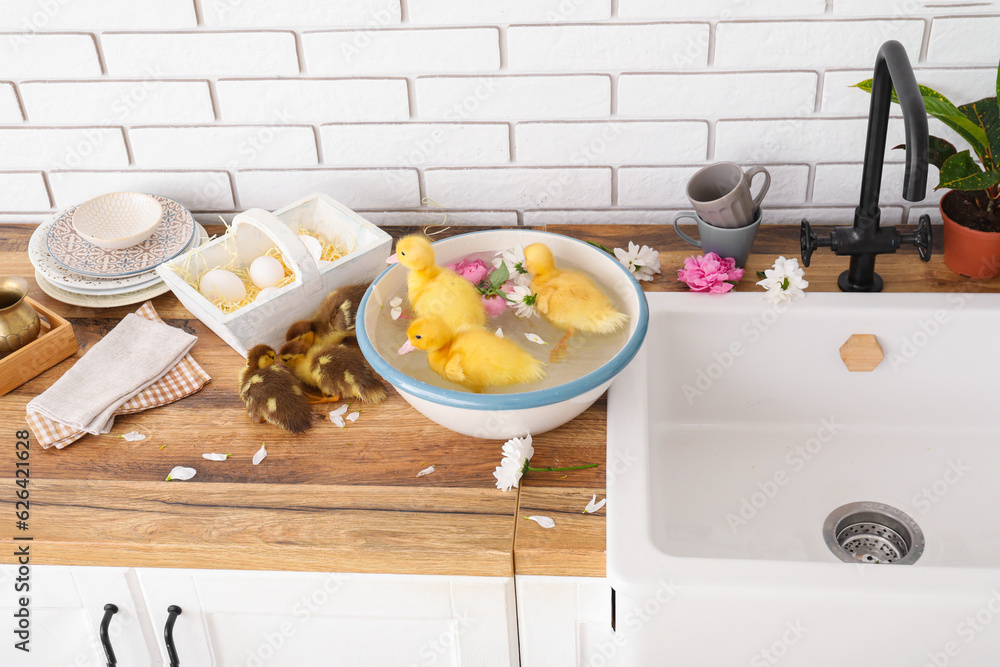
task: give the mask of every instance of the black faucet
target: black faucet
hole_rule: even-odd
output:
[[[893,227],[880,227],[879,199],[890,109],[894,90],[903,112],[906,157],[903,196],[907,201],[922,201],[925,195],[928,166],[928,133],[926,109],[905,49],[899,42],[892,40],[882,45],[876,57],[871,93],[871,99],[860,202],[856,209],[853,226],[836,227],[827,238],[817,238],[806,219],[801,222],[800,240],[803,264],[808,267],[812,253],[818,247],[830,246],[836,255],[850,255],[849,269],[838,277],[838,286],[844,292],[878,292],[883,288],[883,280],[874,270],[876,255],[896,252],[902,244],[915,243],[922,261],[929,261],[931,250],[931,228],[929,215],[921,215],[915,234],[901,234]]]

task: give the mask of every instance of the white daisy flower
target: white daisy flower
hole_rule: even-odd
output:
[[[755,283],[767,290],[764,296],[767,301],[774,304],[790,301],[794,298],[804,297],[804,290],[809,284],[804,278],[804,269],[800,267],[796,258],[787,259],[781,255],[775,262],[772,268],[764,271],[765,278]]]
[[[508,303],[518,317],[532,317],[535,313],[535,306],[537,295],[532,293],[529,287],[515,284],[507,294]]]
[[[530,277],[524,265],[525,259],[523,247],[518,245],[508,250],[502,251],[496,254],[492,262],[493,268],[499,268],[501,263],[506,264],[509,275],[514,278],[515,284],[521,284],[517,278],[521,276],[527,276],[530,283]]]
[[[645,245],[640,247],[630,240],[628,250],[615,247],[614,252],[616,257],[633,275],[638,280],[648,281],[652,279],[653,275],[661,273],[659,255],[657,251]]]

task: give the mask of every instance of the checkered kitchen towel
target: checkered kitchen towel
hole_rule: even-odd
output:
[[[199,391],[211,378],[194,360],[188,352],[182,359],[159,379],[127,400],[114,411],[114,416],[139,412],[171,403]],[[86,432],[58,422],[34,411],[27,411],[26,420],[43,448],[55,447],[60,449],[85,436]],[[135,314],[148,320],[163,323],[158,315],[150,302],[146,302]]]

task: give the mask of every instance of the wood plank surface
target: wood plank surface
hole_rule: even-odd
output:
[[[111,434],[85,437],[62,451],[31,449],[33,562],[102,565],[427,573],[506,576],[518,574],[604,575],[604,509],[596,515],[580,515],[592,493],[604,497],[606,406],[604,398],[563,428],[535,437],[535,467],[599,463],[598,468],[564,473],[528,473],[518,494],[496,491],[492,473],[500,458],[500,442],[468,438],[440,428],[412,409],[393,390],[383,405],[362,408],[361,418],[342,431],[326,419],[300,438],[266,425],[250,424],[234,387],[243,359],[201,324],[170,293],[152,300],[159,313],[170,324],[200,336],[191,354],[214,379],[201,392],[171,405],[118,419]],[[0,227],[0,264],[4,272],[28,277],[33,298],[71,320],[81,348],[77,354],[0,399],[5,455],[0,456],[0,507],[10,525],[0,525],[0,535],[6,543],[13,532],[14,432],[25,427],[24,408],[137,305],[107,309],[80,308],[55,301],[36,288],[26,250],[33,224]],[[631,240],[660,249],[663,274],[644,286],[647,290],[685,290],[675,277],[683,259],[698,250],[681,241],[669,227],[655,225],[557,225],[547,230],[621,247]],[[942,265],[939,238],[935,257],[925,265],[911,248],[878,259],[877,268],[886,280],[886,291],[999,291],[1000,278],[985,283],[958,277]],[[756,290],[754,271],[768,267],[777,255],[798,256],[798,227],[763,227],[739,290]],[[820,248],[806,274],[812,291],[832,290],[848,260]],[[199,474],[189,482],[164,482],[167,473],[175,464],[195,467]],[[532,513],[553,516],[558,527],[547,531],[522,518]],[[257,467],[249,461],[263,441],[270,455]],[[231,453],[227,462],[209,462],[200,456],[207,452]],[[136,429],[148,437],[131,443],[116,436]],[[415,474],[430,464],[437,472],[417,479]],[[12,562],[12,550],[5,549],[0,562]],[[414,228],[389,228],[396,237]],[[442,236],[469,231],[450,227]]]

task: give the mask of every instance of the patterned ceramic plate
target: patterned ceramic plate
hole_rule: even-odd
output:
[[[66,304],[92,308],[103,308],[120,306],[143,302],[149,299],[167,292],[170,288],[162,281],[145,288],[123,294],[111,295],[80,294],[68,292],[48,282],[41,273],[36,270],[35,279],[40,289],[49,296]]]
[[[195,231],[194,221],[189,211],[178,203],[158,195],[153,196],[163,207],[163,215],[158,226],[148,239],[136,245],[116,250],[108,250],[100,248],[87,241],[76,232],[72,224],[72,217],[77,207],[71,207],[56,217],[46,236],[47,249],[52,258],[66,269],[86,276],[106,278],[128,276],[146,272],[175,257],[185,250],[191,242]]]
[[[52,280],[45,272],[36,266],[36,273],[40,273],[48,284],[65,292],[81,295],[88,295],[100,296],[125,294],[147,288],[159,283],[163,279],[155,272],[149,272],[121,280],[122,283],[133,278],[143,277],[145,281],[112,286],[102,284],[112,280],[89,279],[85,276],[79,276],[81,281],[88,280],[88,285],[86,287],[75,284],[67,285]],[[196,235],[188,249],[193,248],[201,245],[209,240],[209,235],[200,224],[196,224]],[[96,287],[89,286],[94,281],[101,281],[100,286]]]
[[[29,258],[33,266],[50,283],[68,291],[101,293],[107,290],[133,290],[159,279],[155,270],[117,278],[102,278],[82,275],[76,272],[68,270],[53,259],[47,250],[46,241],[48,231],[57,219],[66,214],[65,210],[39,225],[33,233],[29,242],[28,250]]]

